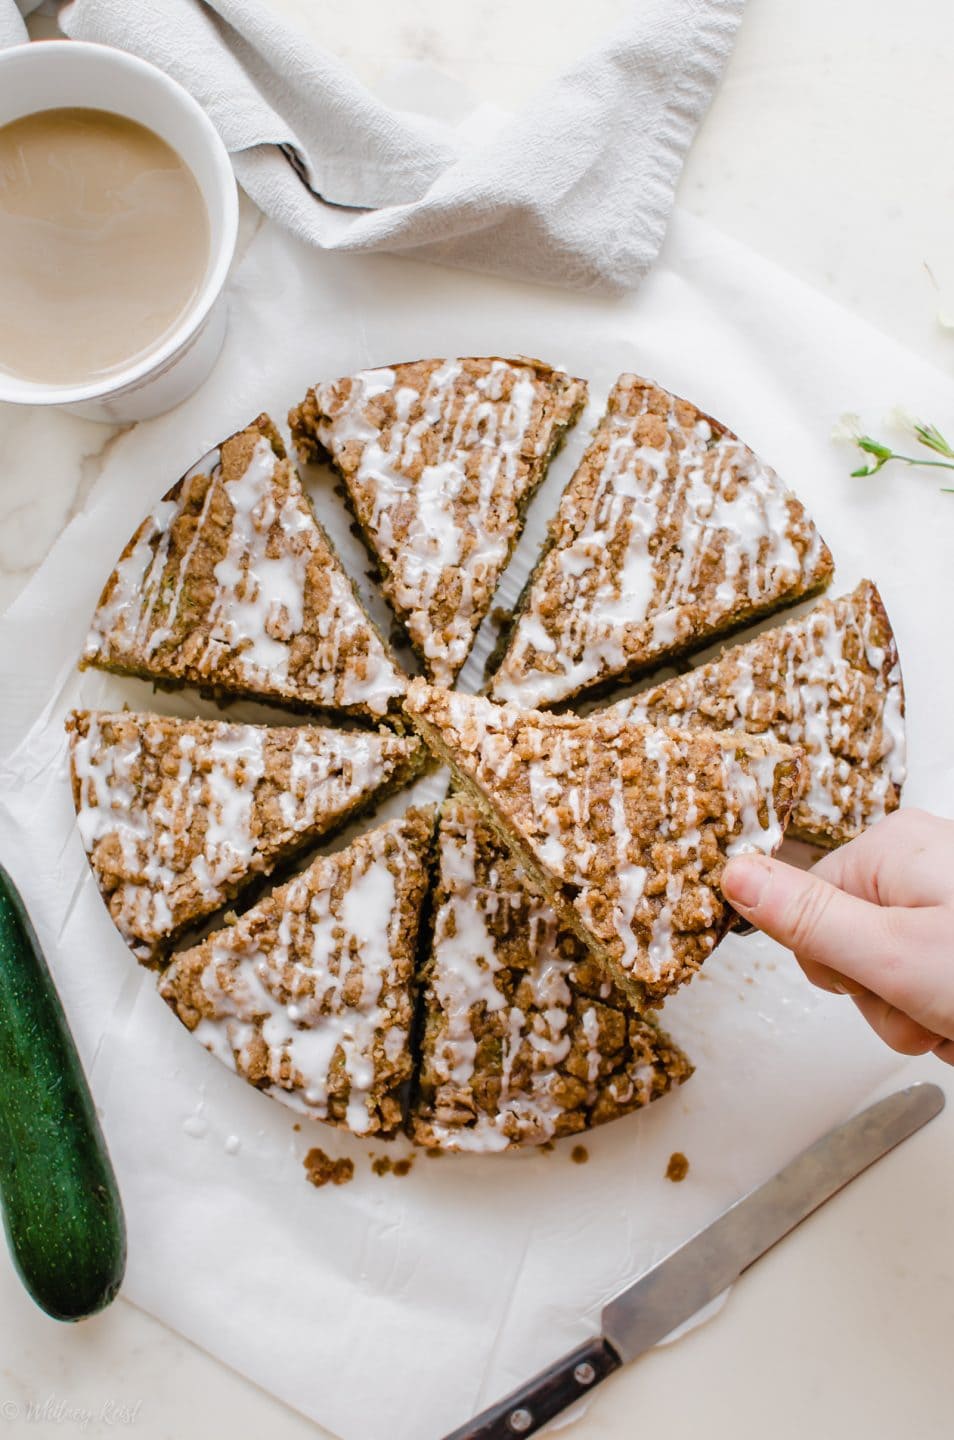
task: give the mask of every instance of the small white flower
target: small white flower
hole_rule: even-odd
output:
[[[846,412],[841,415],[839,419],[832,428],[831,440],[838,441],[856,442],[863,432],[860,416],[853,412]]]
[[[885,416],[884,421],[885,425],[907,433],[913,434],[920,423],[919,419],[903,405],[897,403]]]

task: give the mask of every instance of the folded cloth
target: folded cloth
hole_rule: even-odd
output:
[[[28,35],[23,16],[36,7],[30,0],[20,0],[0,0],[0,49],[28,41]]]
[[[634,286],[651,266],[661,244],[683,158],[731,48],[745,0],[639,0],[623,25],[532,100],[522,112],[495,124],[459,126],[383,104],[339,61],[282,20],[276,8],[257,0],[75,0],[60,16],[68,36],[120,46],[151,61],[179,80],[204,105],[231,153],[239,181],[260,208],[303,239],[324,249],[381,250],[575,288],[621,289]]]

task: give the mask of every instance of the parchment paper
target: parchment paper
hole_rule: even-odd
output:
[[[878,581],[897,632],[907,687],[911,768],[906,801],[954,811],[950,731],[954,686],[948,638],[954,505],[930,472],[849,479],[852,457],[828,438],[839,410],[862,410],[873,424],[898,400],[945,424],[954,398],[950,381],[711,230],[678,216],[661,262],[636,299],[619,302],[562,294],[391,259],[317,255],[265,224],[233,279],[231,329],[221,362],[205,388],[173,414],[134,428],[115,444],[88,512],[75,519],[0,627],[0,856],[24,892],[77,1034],[122,1186],[131,1240],[125,1295],[346,1440],[419,1440],[440,1435],[593,1331],[602,1301],[892,1078],[899,1064],[869,1033],[848,1002],[813,992],[785,953],[760,937],[727,940],[696,982],[666,1004],[665,1023],[697,1062],[697,1074],[678,1094],[586,1138],[589,1163],[571,1164],[566,1141],[549,1154],[418,1159],[405,1179],[371,1174],[368,1144],[296,1117],[229,1074],[182,1029],[127,953],[100,900],[73,823],[61,720],[71,704],[150,704],[180,713],[212,712],[189,696],[152,696],[146,686],[73,669],[102,582],[144,511],[209,446],[266,407],[280,420],[313,381],[373,365],[430,355],[525,352],[590,378],[594,402],[540,494],[499,598],[513,600],[610,385],[623,368],[645,372],[727,422],[779,469],[812,510],[838,561],[837,594],[868,573]],[[352,573],[363,579],[367,562],[326,476],[311,472],[308,483]],[[356,1160],[353,1184],[316,1190],[305,1182],[301,1158],[312,1144]],[[678,1187],[662,1178],[671,1151],[687,1154],[691,1173]],[[462,677],[471,686],[479,679],[479,659]]]

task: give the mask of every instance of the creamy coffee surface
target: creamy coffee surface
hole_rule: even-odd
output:
[[[96,109],[58,107],[0,125],[0,369],[24,379],[50,384],[77,384],[106,378],[157,347],[182,317],[202,284],[208,261],[210,238],[208,215],[196,179],[176,152],[149,129],[122,117]]]

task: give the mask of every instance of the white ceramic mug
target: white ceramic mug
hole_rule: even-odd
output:
[[[110,111],[147,127],[173,148],[191,170],[205,202],[209,220],[210,248],[204,278],[198,293],[172,333],[146,355],[108,376],[85,384],[45,385],[0,371],[0,401],[59,406],[91,419],[113,422],[147,419],[171,408],[193,392],[208,375],[222,347],[226,325],[226,301],[223,290],[234,251],[238,219],[236,183],[226,147],[200,105],[178,83],[152,65],[119,49],[73,41],[43,41],[0,51],[0,125],[42,110],[63,107],[84,107]]]

